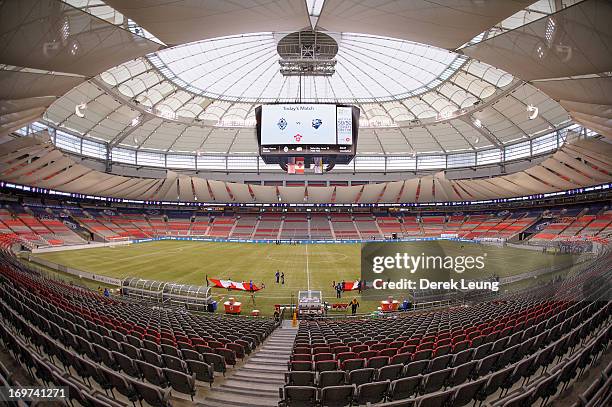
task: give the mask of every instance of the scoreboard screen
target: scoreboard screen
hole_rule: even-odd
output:
[[[266,163],[273,163],[282,161],[279,157],[304,157],[313,156],[322,157],[327,162],[348,163],[355,156],[359,117],[359,108],[347,105],[295,103],[293,104],[275,104],[263,105],[256,108],[257,136],[260,154]]]
[[[292,105],[263,105],[262,109],[261,146],[273,145],[337,145],[336,132],[337,114],[335,105],[299,104]]]

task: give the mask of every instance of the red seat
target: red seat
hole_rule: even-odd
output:
[[[290,362],[289,363],[289,369],[292,371],[311,371],[312,369],[312,364],[311,362],[303,361],[292,361]]]
[[[331,353],[318,353],[313,356],[312,359],[315,362],[329,360],[333,360],[335,359],[333,354]]]

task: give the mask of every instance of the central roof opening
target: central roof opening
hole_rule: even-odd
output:
[[[303,101],[310,102],[372,103],[401,100],[428,92],[438,87],[453,75],[467,59],[453,52],[430,46],[409,41],[363,34],[301,31],[290,33],[270,32],[230,36],[196,42],[163,50],[148,56],[149,61],[167,78],[176,85],[194,94],[218,100],[254,103]]]

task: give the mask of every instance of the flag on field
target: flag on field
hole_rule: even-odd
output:
[[[250,282],[235,282],[231,280],[227,280],[215,279],[210,278],[209,281],[212,287],[243,291],[250,291]],[[261,288],[253,284],[253,291],[259,291]]]
[[[295,173],[298,174],[304,174],[304,158],[302,157],[298,157],[296,158],[295,159]]]
[[[345,281],[344,284],[344,288],[343,286],[344,291],[349,291],[358,290],[358,288],[359,280],[355,281]],[[362,289],[364,288],[363,286]]]
[[[288,174],[295,174],[296,172],[295,158],[291,157],[287,159],[289,160],[288,161],[287,170]]]

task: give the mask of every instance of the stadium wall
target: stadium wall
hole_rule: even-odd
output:
[[[110,285],[120,286],[123,280],[119,279],[105,276],[85,271],[69,267],[62,265],[46,260],[35,257],[29,257],[28,260],[33,263],[50,268],[50,269],[69,274],[73,275],[79,278],[83,278],[102,283]]]

